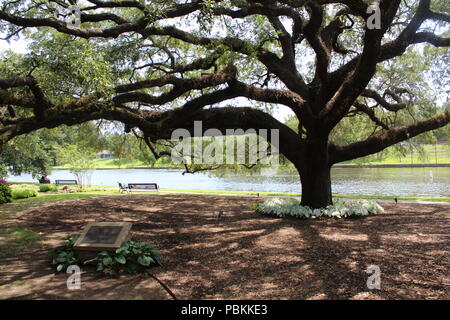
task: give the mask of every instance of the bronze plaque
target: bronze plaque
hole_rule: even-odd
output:
[[[90,256],[94,257],[99,251],[113,251],[120,247],[122,243],[130,239],[130,231],[132,224],[128,222],[92,222],[87,224],[74,246],[74,248],[80,256],[86,257]]]
[[[86,243],[90,244],[94,243],[103,244],[111,244],[115,243],[123,227],[119,226],[92,226],[87,232],[84,238],[80,243]]]

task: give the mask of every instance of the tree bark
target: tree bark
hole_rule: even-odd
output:
[[[328,138],[323,137],[318,139],[314,139],[308,142],[307,149],[298,165],[296,167],[300,175],[302,193],[301,200],[301,204],[315,209],[318,208],[322,208],[332,204],[331,179],[328,151]]]

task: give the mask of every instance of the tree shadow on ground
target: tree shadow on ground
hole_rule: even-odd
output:
[[[88,221],[128,221],[133,223],[132,234],[134,240],[155,243],[164,253],[163,266],[150,271],[168,285],[180,299],[361,299],[448,298],[447,275],[450,267],[448,226],[450,217],[450,206],[444,204],[428,205],[384,203],[386,213],[362,219],[335,220],[331,219],[303,220],[270,218],[254,213],[249,206],[261,199],[251,198],[204,196],[146,195],[128,196],[78,200],[31,211],[20,217],[22,223],[32,230],[46,235],[78,233]],[[134,283],[125,277],[108,281],[86,276],[85,281],[90,281],[83,293],[84,297],[111,299],[119,288],[138,292],[145,298],[146,287],[139,291],[142,279]],[[365,271],[370,264],[381,268],[381,290],[369,290],[365,284],[369,275]],[[15,276],[0,282],[0,287],[36,277],[33,272],[18,272]],[[47,298],[49,294],[78,298],[76,294],[56,290],[49,284],[39,293]],[[25,262],[25,257],[9,260],[10,265]],[[48,256],[42,252],[36,255],[42,258],[41,270]],[[224,216],[217,220],[213,212],[224,210]],[[49,270],[44,268],[40,274],[48,274]]]

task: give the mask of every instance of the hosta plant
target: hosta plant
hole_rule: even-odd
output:
[[[161,266],[161,253],[154,245],[145,243],[131,241],[125,242],[118,249],[113,252],[103,251],[98,253],[94,259],[82,261],[77,257],[73,247],[79,235],[67,238],[67,242],[61,246],[50,250],[53,256],[52,263],[56,268],[56,272],[63,272],[67,270],[68,266],[76,264],[91,265],[95,265],[98,272],[111,276],[115,276],[123,272],[134,274],[142,273],[148,268],[157,265]]]
[[[252,207],[258,213],[280,217],[292,217],[305,219],[322,217],[339,218],[360,217],[364,217],[384,212],[384,209],[379,204],[374,201],[363,200],[357,201],[346,202],[338,200],[332,205],[319,209],[313,209],[309,207],[301,205],[299,201],[291,198],[272,198],[257,204]]]
[[[51,249],[50,252],[52,255],[52,265],[56,266],[56,272],[62,272],[66,271],[69,266],[72,265],[77,264],[79,261],[74,252],[73,247],[79,236],[80,235],[75,235],[67,238],[66,237],[67,241],[62,245],[58,247]]]
[[[104,251],[99,253],[96,258],[84,262],[84,264],[95,264],[97,268],[97,271],[113,276],[123,272],[134,274],[145,272],[147,268],[157,265],[161,266],[161,253],[155,246],[150,244],[131,241],[129,241],[122,244],[123,245],[114,252],[110,252]]]

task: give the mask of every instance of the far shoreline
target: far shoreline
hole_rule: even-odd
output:
[[[450,167],[450,163],[443,164],[376,164],[372,165],[368,164],[360,164],[362,165],[353,164],[333,165],[332,168],[425,168],[430,167],[428,168]],[[147,169],[166,170],[170,169],[177,170],[184,170],[184,168],[178,167],[160,167],[142,166],[134,167],[98,167],[91,170],[137,170],[142,169],[149,170]],[[70,170],[69,168],[65,167],[52,167],[51,170]],[[289,172],[293,170],[291,170],[284,170]]]

